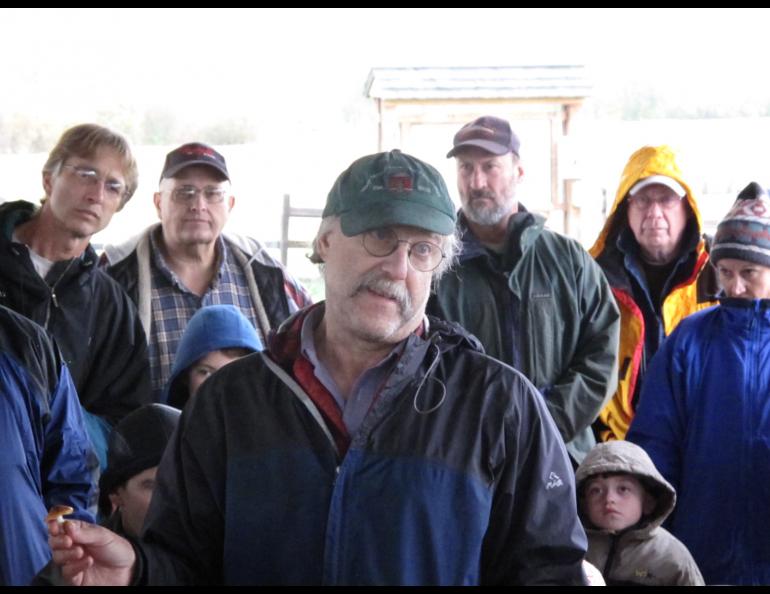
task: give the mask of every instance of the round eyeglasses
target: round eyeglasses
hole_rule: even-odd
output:
[[[171,190],[171,196],[173,201],[182,204],[189,204],[197,200],[199,195],[202,193],[205,201],[209,204],[221,203],[224,199],[227,193],[226,188],[210,187],[206,187],[202,189],[192,186],[181,186]]]
[[[410,242],[399,238],[392,228],[382,228],[365,232],[361,235],[364,248],[371,255],[377,257],[386,257],[396,251],[400,243],[406,243],[408,247],[408,255],[409,261],[413,268],[422,272],[434,271],[445,257],[443,250],[436,244],[426,241]]]

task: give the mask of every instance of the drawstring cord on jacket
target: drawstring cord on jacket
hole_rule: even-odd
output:
[[[440,360],[440,350],[436,343],[440,340],[440,336],[437,332],[431,340],[431,345],[428,347],[435,349],[435,356],[427,371],[421,380],[416,390],[413,401],[413,409],[419,414],[427,415],[437,410],[443,403],[446,397],[446,385],[440,380],[431,376],[431,374],[438,364]],[[438,383],[441,389],[441,396],[436,404],[423,410],[418,403],[418,397],[423,386],[428,379]]]

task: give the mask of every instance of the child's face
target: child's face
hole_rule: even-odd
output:
[[[124,529],[130,535],[138,538],[141,532],[154,489],[157,470],[157,465],[144,470],[130,478],[113,493],[108,496],[114,510],[119,508],[121,512],[121,518]]]
[[[190,398],[196,393],[200,385],[214,372],[228,363],[240,358],[241,354],[237,355],[230,355],[221,350],[216,350],[208,353],[203,357],[194,363],[188,370],[188,381]]]
[[[613,532],[620,531],[637,523],[644,513],[650,513],[654,507],[654,500],[646,491],[638,479],[634,475],[599,475],[591,478],[585,488],[583,506],[592,524],[599,528]]]

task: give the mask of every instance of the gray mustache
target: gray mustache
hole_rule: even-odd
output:
[[[368,290],[396,301],[402,313],[410,311],[412,307],[411,297],[406,288],[405,284],[392,281],[382,277],[380,273],[376,271],[367,273],[353,292],[354,296],[364,290]]]
[[[494,199],[495,197],[493,193],[487,190],[470,190],[470,199],[478,199],[482,198],[489,199]]]

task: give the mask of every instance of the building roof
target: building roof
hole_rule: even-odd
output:
[[[370,71],[365,90],[368,97],[393,100],[422,99],[497,99],[584,98],[590,95],[592,86],[588,78],[585,67],[581,65],[550,65],[544,66],[447,67],[374,68]]]

